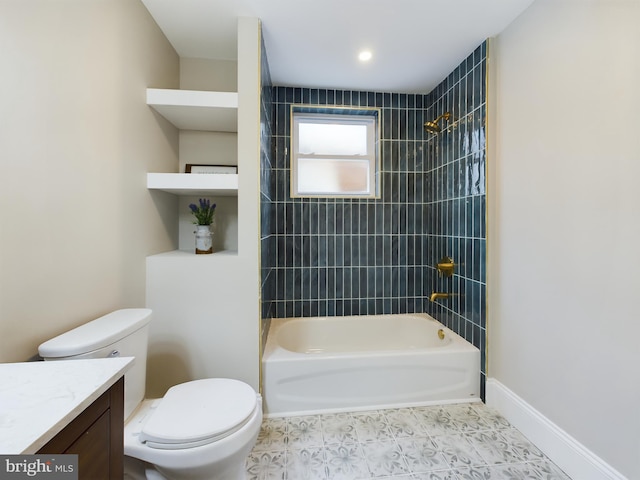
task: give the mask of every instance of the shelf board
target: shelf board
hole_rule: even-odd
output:
[[[191,195],[228,196],[237,196],[238,192],[238,174],[192,174],[170,173],[147,173],[147,188],[165,191],[173,194],[187,196]]]
[[[147,88],[147,104],[153,108],[179,129],[224,132],[237,132],[238,94],[233,92],[223,92],[165,89]]]
[[[223,261],[228,260],[232,261],[238,257],[238,251],[228,250],[215,251],[211,254],[196,255],[193,250],[188,251],[182,250],[174,250],[148,256],[148,259],[162,260],[167,259],[169,260],[174,259],[194,259],[194,261]]]

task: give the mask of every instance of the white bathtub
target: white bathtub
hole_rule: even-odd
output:
[[[473,401],[479,401],[480,363],[480,351],[427,314],[272,319],[263,356],[263,393],[265,414],[277,416],[334,411],[347,411]],[[438,330],[444,332],[444,339],[439,339]]]

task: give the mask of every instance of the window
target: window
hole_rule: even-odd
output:
[[[378,109],[350,109],[330,107],[319,108],[293,105],[292,109],[291,156],[291,197],[355,197],[374,198],[378,196]]]

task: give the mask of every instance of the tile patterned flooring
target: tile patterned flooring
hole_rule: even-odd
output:
[[[330,414],[264,419],[257,443],[247,460],[247,478],[251,480],[394,480],[571,480],[527,439],[495,411],[480,403],[475,403]]]

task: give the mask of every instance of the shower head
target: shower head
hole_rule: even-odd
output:
[[[434,120],[425,122],[424,127],[426,132],[435,133],[433,134],[441,132],[441,127],[437,123],[442,119],[449,121],[451,117],[451,112],[446,112],[441,115]]]

